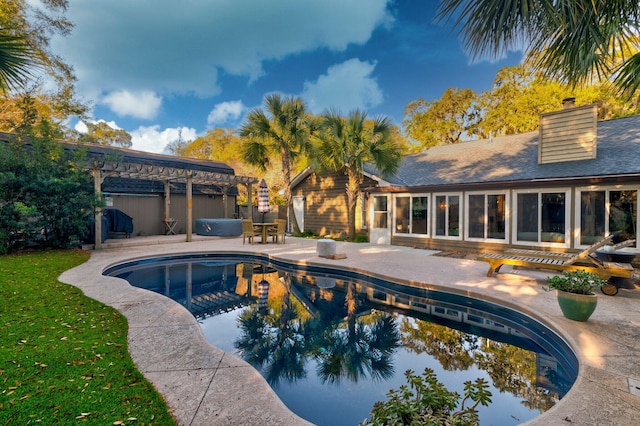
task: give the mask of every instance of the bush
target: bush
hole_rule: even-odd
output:
[[[314,238],[318,236],[313,230],[305,230],[305,231],[298,233],[297,232],[294,236],[298,237],[307,238]]]
[[[84,238],[88,231],[89,216],[93,214],[93,208],[96,204],[91,177],[89,173],[82,167],[82,157],[73,158],[63,150],[61,146],[51,138],[31,138],[28,144],[19,138],[9,143],[0,143],[0,253],[10,253],[26,248],[67,248]]]
[[[550,277],[546,278],[550,289],[555,289],[571,293],[587,295],[594,294],[594,290],[598,289],[607,283],[607,281],[599,278],[596,274],[582,270],[574,270],[576,271],[563,272],[562,275]]]
[[[456,412],[460,398],[458,393],[449,391],[443,384],[439,382],[433,370],[426,368],[421,376],[414,375],[413,371],[407,369],[405,376],[409,385],[402,385],[399,390],[392,390],[387,393],[389,400],[385,402],[377,402],[374,406],[370,417],[360,425],[479,425],[479,420],[476,408],[479,404],[486,406],[491,402],[487,381],[479,377],[475,382],[465,381],[465,395],[460,407]],[[465,403],[469,400],[473,401],[473,405],[465,408]]]
[[[368,235],[364,233],[359,233],[355,235],[354,242],[359,243],[365,243],[369,241]]]

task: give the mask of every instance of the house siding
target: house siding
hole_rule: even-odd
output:
[[[540,128],[539,164],[545,164],[558,162],[587,160],[596,158],[597,144],[597,105],[588,105],[588,106],[573,108],[541,115]]]
[[[320,176],[315,173],[311,173],[292,189],[292,196],[305,196],[304,209],[304,231],[312,231],[316,234],[322,236],[330,235],[339,236],[348,232],[348,217],[346,188],[347,176],[336,173],[330,173]],[[356,210],[356,231],[360,230],[363,226],[361,205],[360,201]],[[362,187],[376,185],[375,181],[366,177]]]
[[[165,233],[164,220],[164,197],[159,195],[145,196],[110,194],[113,201],[113,208],[119,209],[133,218],[134,236],[161,235]],[[233,217],[235,204],[235,197],[229,195],[227,203],[228,211],[225,216],[223,200],[221,196],[210,197],[205,195],[193,195],[192,217],[193,221],[191,229],[195,230],[195,220],[201,218],[210,218]],[[187,217],[186,196],[182,194],[171,194],[171,204],[170,215],[178,221],[174,231],[179,234],[185,234]]]

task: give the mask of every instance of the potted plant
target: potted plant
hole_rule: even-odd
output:
[[[545,290],[555,289],[558,302],[563,313],[566,318],[578,321],[587,321],[597,306],[597,297],[594,291],[607,283],[607,281],[600,278],[595,274],[584,270],[576,270],[572,271],[566,271],[559,275],[547,278],[548,287]]]

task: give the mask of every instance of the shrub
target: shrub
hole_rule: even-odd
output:
[[[369,241],[368,235],[365,233],[359,233],[355,235],[354,242],[359,243],[365,243]]]
[[[607,281],[599,278],[596,274],[582,270],[577,270],[573,271],[566,271],[559,275],[547,278],[549,289],[555,289],[571,293],[587,295],[594,294],[594,290],[598,289],[607,283]]]
[[[88,232],[89,217],[93,212],[93,208],[96,204],[90,174],[81,167],[82,158],[73,158],[63,151],[62,147],[51,138],[31,138],[28,145],[19,138],[9,143],[0,143],[0,230],[0,253],[10,253],[27,247],[40,248],[66,248],[82,239]]]

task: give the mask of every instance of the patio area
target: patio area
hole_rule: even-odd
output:
[[[541,288],[550,272],[505,268],[494,277],[486,277],[487,263],[464,258],[433,256],[435,252],[405,247],[337,242],[337,252],[346,254],[346,258],[333,260],[316,256],[316,240],[288,237],[285,244],[242,244],[242,238],[224,238],[193,235],[193,242],[186,243],[183,235],[106,240],[102,250],[94,251],[88,262],[62,274],[60,280],[78,287],[88,296],[114,307],[125,315],[129,323],[129,350],[136,365],[163,395],[180,425],[286,425],[309,424],[291,412],[281,403],[262,376],[244,361],[209,344],[193,316],[183,307],[163,296],[132,287],[124,280],[102,276],[101,272],[109,266],[126,260],[157,255],[204,252],[257,252],[278,258],[305,263],[313,263],[353,269],[488,300],[517,309],[536,318],[558,332],[574,349],[580,361],[579,377],[571,390],[554,408],[525,424],[532,425],[566,424],[585,425],[635,425],[640,417],[640,290],[622,289],[615,298],[599,294],[599,304],[591,319],[584,324],[563,318],[553,292],[546,292]]]

